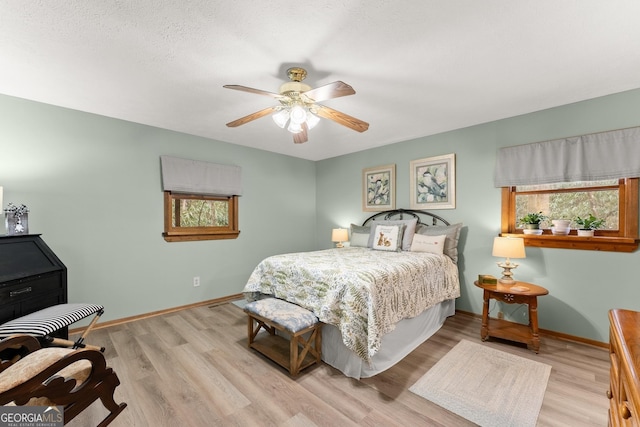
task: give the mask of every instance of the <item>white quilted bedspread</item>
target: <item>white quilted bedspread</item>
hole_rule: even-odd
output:
[[[460,296],[458,268],[448,256],[416,252],[390,252],[354,247],[277,255],[266,258],[255,268],[243,291],[250,297],[255,293],[269,294],[299,305],[313,312],[322,322],[334,325],[341,331],[344,344],[366,361],[379,350],[382,336],[394,329],[396,323],[402,319],[414,317],[426,309],[442,301]]]

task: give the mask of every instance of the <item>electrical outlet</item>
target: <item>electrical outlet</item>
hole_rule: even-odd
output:
[[[196,287],[200,286],[200,278],[199,276],[195,276],[194,278],[193,276],[193,286]]]
[[[503,319],[504,317],[504,313],[501,311],[497,313],[497,318],[499,319]]]

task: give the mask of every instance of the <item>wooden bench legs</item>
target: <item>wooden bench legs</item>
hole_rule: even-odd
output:
[[[293,332],[275,324],[270,320],[254,313],[248,313],[248,347],[252,348],[278,364],[288,370],[292,377],[296,377],[300,371],[310,366],[321,362],[321,331],[322,323],[318,322],[297,332]],[[258,333],[262,328],[269,333],[259,337]],[[278,334],[277,330],[287,336],[289,340]]]

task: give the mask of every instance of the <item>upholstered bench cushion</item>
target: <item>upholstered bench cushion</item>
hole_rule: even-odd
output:
[[[313,313],[299,306],[280,299],[272,298],[268,298],[248,303],[244,308],[246,312],[255,314],[270,320],[274,323],[293,333],[300,331],[317,323],[318,319]]]
[[[13,320],[0,325],[0,336],[4,337],[16,334],[25,334],[39,336],[47,335],[51,333],[78,321],[90,315],[101,311],[104,307],[101,305],[81,303],[71,303],[52,306]]]

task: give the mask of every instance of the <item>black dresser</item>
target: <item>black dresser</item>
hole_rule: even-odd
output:
[[[67,269],[63,263],[38,235],[29,235],[0,236],[0,324],[53,305],[67,303]],[[66,327],[54,336],[66,337],[67,333]]]

